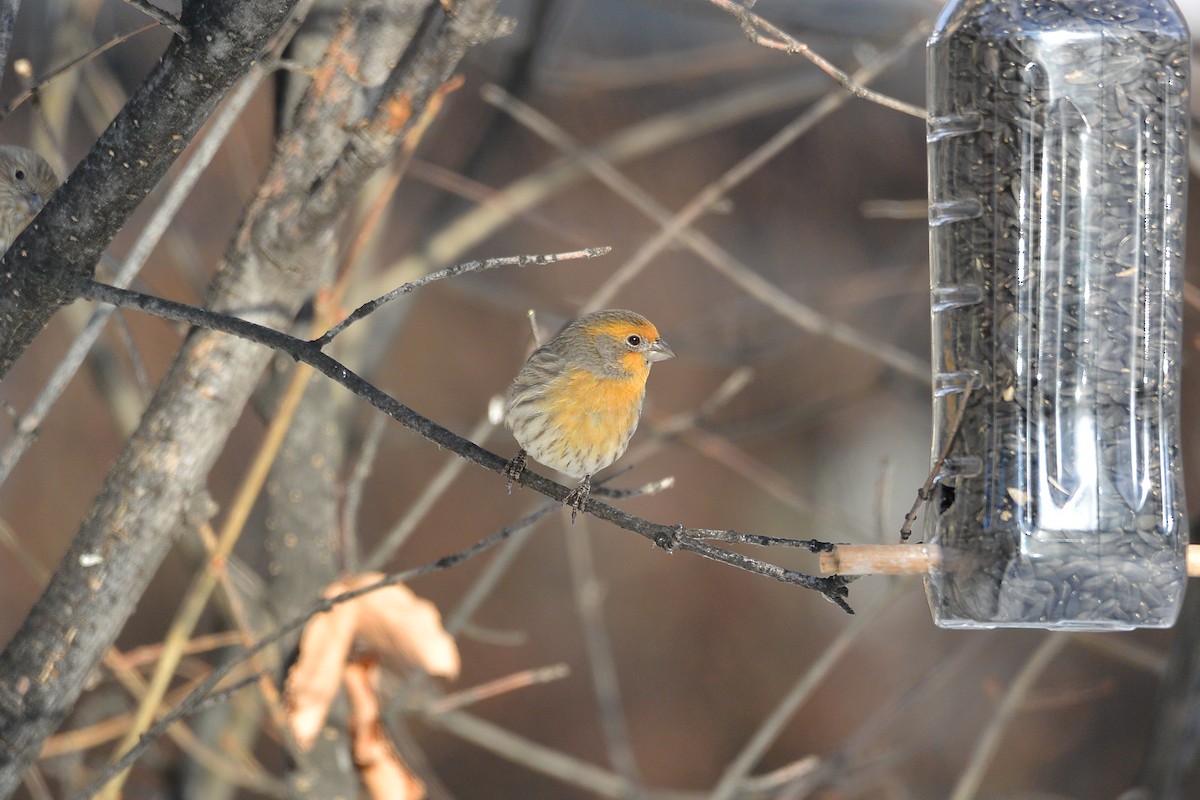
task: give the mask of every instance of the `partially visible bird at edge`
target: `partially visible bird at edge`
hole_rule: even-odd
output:
[[[675,357],[675,353],[648,319],[632,311],[612,309],[587,314],[569,323],[552,340],[533,351],[507,392],[504,420],[521,449],[504,470],[508,492],[525,469],[526,456],[581,482],[563,501],[572,508],[572,520],[587,507],[592,475],[616,461],[625,451],[640,420],[651,364]]]
[[[47,162],[34,151],[19,146],[0,146],[0,256],[10,246],[17,236],[41,209],[48,198],[60,184],[58,178]]]

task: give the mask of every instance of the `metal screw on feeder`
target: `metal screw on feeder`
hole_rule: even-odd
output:
[[[1186,580],[1178,396],[1188,126],[1189,36],[1172,0],[950,0],[928,42],[928,142],[934,381],[934,454],[948,448],[927,512],[926,542],[940,548],[941,559],[929,565],[927,591],[936,624],[945,627],[1015,626],[1098,630],[1169,626],[1175,621]]]

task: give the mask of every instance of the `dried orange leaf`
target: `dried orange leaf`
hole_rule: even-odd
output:
[[[378,681],[378,662],[354,662],[347,665],[344,677],[350,708],[350,731],[354,760],[362,781],[370,797],[391,800],[421,800],[425,795],[425,787],[417,777],[409,772],[393,748],[380,721],[378,700],[374,688]]]
[[[433,675],[456,677],[460,662],[456,644],[441,626],[440,615],[433,604],[416,596],[406,587],[396,584],[343,603],[309,621],[301,637],[299,657],[289,672],[285,686],[287,716],[298,745],[307,751],[319,733],[342,682],[347,660],[355,647],[374,655],[398,672],[416,666]],[[323,591],[324,596],[332,597],[377,583],[385,577],[382,573],[364,573],[333,582]]]
[[[308,622],[301,637],[299,656],[289,672],[285,685],[286,713],[298,745],[304,750],[309,749],[324,724],[329,708],[341,685],[344,668],[354,641],[360,607],[352,601],[334,607],[330,612],[316,616]]]
[[[366,650],[395,671],[402,672],[416,665],[431,675],[453,678],[457,677],[460,667],[460,657],[454,640],[442,627],[440,613],[432,603],[418,597],[404,585],[394,585],[363,597],[359,620],[359,637]],[[364,578],[377,581],[382,575],[366,574]]]

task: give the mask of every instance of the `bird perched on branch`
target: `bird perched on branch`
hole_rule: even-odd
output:
[[[521,448],[505,470],[508,491],[525,468],[526,455],[581,482],[564,500],[572,507],[572,518],[586,507],[593,474],[613,463],[623,454],[639,422],[651,364],[675,356],[652,323],[640,314],[624,310],[604,310],[585,315],[570,323],[550,341],[533,352],[513,382],[506,397],[505,421]]]
[[[47,198],[55,191],[59,184],[58,178],[47,162],[33,150],[15,146],[0,146],[0,256],[43,206]]]

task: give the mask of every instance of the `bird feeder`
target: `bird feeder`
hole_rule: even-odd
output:
[[[928,42],[928,150],[932,300],[935,481],[927,513],[926,541],[939,555],[926,564],[928,598],[938,626],[956,628],[1008,626],[1089,630],[1171,626],[1176,618],[1186,580],[1186,534],[1179,426],[1181,303],[1188,137],[1189,34],[1172,0],[950,0]]]

